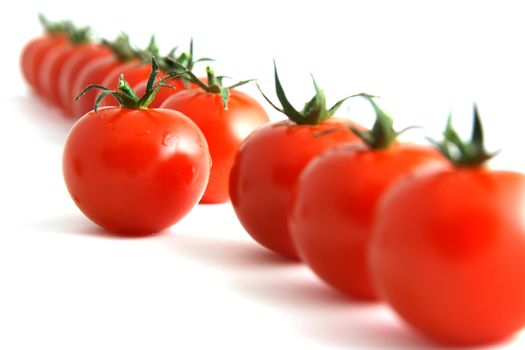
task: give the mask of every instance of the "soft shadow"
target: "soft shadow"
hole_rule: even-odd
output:
[[[133,235],[128,235],[113,233],[107,231],[92,222],[82,215],[71,215],[56,217],[52,217],[41,220],[28,223],[27,227],[33,230],[37,230],[43,232],[61,234],[72,234],[90,236],[105,239],[121,239],[126,240],[145,239],[162,235],[167,233],[169,231],[163,231],[155,234]]]
[[[285,258],[266,249],[250,241],[237,240],[231,239],[223,239],[176,233],[169,237],[172,246],[179,253],[193,257],[197,256],[200,262],[219,267],[233,268],[238,270],[242,270],[257,268],[267,268],[289,266],[298,266],[299,262]]]
[[[430,343],[394,317],[392,312],[383,304],[360,302],[353,300],[323,284],[303,265],[281,257],[249,241],[179,234],[169,235],[170,245],[180,254],[184,254],[225,274],[225,279],[234,291],[251,298],[259,300],[264,304],[273,306],[275,310],[282,311],[284,316],[292,318],[299,332],[304,336],[319,344],[329,344],[340,347],[356,347],[364,349],[441,349],[445,347]]]
[[[20,115],[30,120],[31,124],[35,124],[42,133],[45,138],[55,143],[63,144],[68,133],[77,119],[65,117],[61,110],[47,101],[43,98],[28,91],[26,95],[15,96],[10,98],[13,103],[19,111],[21,111]]]

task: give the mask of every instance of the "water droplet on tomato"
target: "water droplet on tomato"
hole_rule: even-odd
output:
[[[170,146],[173,142],[173,137],[171,133],[170,132],[166,132],[163,137],[162,141],[162,145],[165,146]]]

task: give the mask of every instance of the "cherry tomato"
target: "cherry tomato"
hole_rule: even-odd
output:
[[[164,102],[160,107],[179,111],[186,115],[196,123],[204,133],[208,143],[212,160],[212,165],[209,183],[201,203],[219,203],[229,201],[228,187],[230,172],[235,156],[241,142],[257,127],[269,121],[267,114],[261,105],[245,93],[232,89],[230,90],[227,109],[224,108],[221,94],[207,92],[201,89],[181,91],[173,95]]]
[[[481,162],[488,157],[484,150],[479,132],[470,144],[458,142],[449,129],[446,134],[450,141],[442,150],[457,165],[450,169],[421,174],[400,181],[386,193],[379,207],[370,246],[370,271],[378,292],[408,324],[433,339],[453,345],[472,345],[494,342],[507,338],[525,325],[525,221],[523,215],[525,204],[525,176],[519,173],[504,171],[492,171],[484,168]],[[455,145],[457,152],[447,153]]]
[[[261,127],[255,131],[242,143],[231,170],[229,190],[233,207],[239,220],[251,237],[263,246],[277,253],[292,259],[298,259],[298,254],[293,244],[288,227],[287,214],[291,204],[292,192],[300,173],[313,158],[327,150],[343,144],[361,144],[359,137],[349,129],[350,122],[332,117],[340,106],[348,97],[339,101],[332,108],[327,108],[325,95],[312,76],[316,93],[305,105],[302,111],[296,110],[288,100],[279,79],[276,67],[274,63],[274,74],[276,93],[282,107],[277,106],[263,92],[263,97],[277,110],[287,116],[289,120],[269,124]]]
[[[240,221],[249,234],[258,242],[269,249],[291,258],[297,259],[298,255],[291,239],[287,223],[287,213],[291,203],[292,191],[301,172],[308,162],[321,153],[336,146],[347,143],[361,143],[356,135],[348,129],[348,122],[343,120],[330,119],[318,125],[297,125],[290,121],[277,122],[259,128],[249,136],[241,146],[231,172],[230,187],[230,192],[232,204]],[[327,133],[323,135],[324,131],[332,131]]]
[[[378,299],[368,272],[368,247],[375,216],[377,204],[383,194],[390,186],[401,178],[424,166],[437,166],[446,164],[444,158],[433,149],[416,146],[396,144],[384,150],[374,150],[364,146],[349,146],[330,151],[313,160],[300,175],[293,199],[289,219],[289,229],[300,257],[323,280],[337,289],[355,298],[373,300]]]
[[[64,33],[59,35],[46,35],[33,40],[28,43],[23,50],[21,57],[21,67],[25,79],[38,94],[42,94],[42,90],[39,81],[38,77],[41,71],[41,67],[43,62],[43,58],[52,50],[56,47],[66,45],[67,41],[67,37]]]
[[[58,81],[59,101],[59,105],[63,110],[66,116],[72,116],[73,112],[72,107],[74,99],[76,96],[74,89],[75,80],[78,76],[80,71],[90,62],[94,60],[112,55],[111,51],[109,48],[96,44],[86,44],[78,46],[70,56],[70,57],[65,60],[59,74]]]
[[[94,60],[88,63],[78,74],[73,85],[72,91],[75,98],[82,90],[82,89],[91,84],[101,84],[106,76],[113,70],[124,64],[117,57],[111,56],[106,56]],[[74,101],[72,105],[73,110],[72,115],[77,118],[79,118],[88,112],[92,110],[95,103],[95,100],[99,92],[92,90],[86,93],[82,98]]]
[[[95,112],[89,112],[74,125],[67,139],[64,150],[63,167],[66,185],[74,201],[84,214],[97,224],[111,232],[123,235],[140,235],[158,232],[171,226],[189,212],[200,199],[207,183],[210,167],[209,153],[205,138],[197,126],[181,113],[169,110],[151,109],[132,109],[116,107],[107,107]]]

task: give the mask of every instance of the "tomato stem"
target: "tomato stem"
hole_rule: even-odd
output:
[[[42,13],[39,13],[38,17],[41,24],[47,34],[52,35],[63,34],[67,34],[73,25],[71,21],[64,21],[52,22],[47,19]]]
[[[139,57],[139,54],[137,50],[133,48],[130,42],[129,36],[125,33],[120,33],[114,41],[110,41],[102,38],[101,44],[106,47],[109,48],[117,59],[122,62],[127,62]]]
[[[111,90],[104,86],[96,84],[90,85],[84,88],[76,98],[76,101],[87,92],[93,89],[98,89],[103,90],[97,97],[95,101],[94,110],[96,113],[98,110],[98,106],[104,98],[111,95],[118,101],[121,107],[133,109],[147,109],[154,99],[156,95],[161,88],[175,88],[165,82],[181,76],[178,73],[169,75],[157,83],[155,83],[159,70],[157,62],[154,56],[152,56],[151,61],[152,69],[147,82],[146,90],[143,96],[139,98],[125,79],[124,75],[122,74],[119,79],[117,90]]]
[[[414,126],[408,127],[399,131],[396,131],[393,126],[393,118],[381,109],[375,101],[375,96],[364,94],[360,96],[368,100],[375,111],[376,119],[371,130],[362,131],[350,125],[350,129],[371,149],[387,149],[396,140],[398,136],[406,131],[418,127]]]
[[[473,112],[473,126],[470,140],[463,141],[455,130],[452,125],[452,116],[449,114],[446,127],[443,133],[444,139],[440,142],[434,140],[429,138],[428,140],[448,159],[457,166],[472,167],[479,167],[499,153],[499,151],[489,153],[486,149],[484,143],[484,137],[481,119],[479,115],[478,107],[474,103]]]
[[[279,78],[275,61],[274,62],[274,74],[276,94],[281,106],[279,107],[263,92],[259,84],[257,82],[257,86],[263,97],[270,105],[278,111],[284,114],[291,120],[297,124],[302,125],[316,125],[332,117],[340,107],[347,99],[363,95],[362,93],[348,96],[340,100],[330,108],[327,108],[326,103],[326,98],[324,92],[317,83],[312,74],[311,76],[316,94],[307,102],[305,104],[301,112],[295,109],[289,101],[283,88]]]

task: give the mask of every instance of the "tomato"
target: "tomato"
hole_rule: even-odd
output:
[[[111,56],[106,56],[92,61],[82,68],[74,82],[72,90],[73,94],[76,97],[82,90],[82,89],[91,84],[102,84],[103,79],[113,70],[124,64],[117,57]],[[86,93],[82,98],[74,101],[72,105],[73,110],[72,115],[74,117],[79,118],[93,109],[98,92],[93,90]]]
[[[301,174],[292,202],[289,220],[289,229],[295,245],[302,260],[322,279],[335,288],[355,298],[375,300],[377,296],[370,279],[368,265],[368,247],[375,216],[377,204],[383,194],[392,184],[423,166],[436,166],[444,163],[443,158],[431,148],[399,144],[384,150],[371,150],[366,147],[344,147],[328,152],[312,161]]]
[[[41,92],[40,88],[38,85],[38,75],[42,62],[42,58],[54,47],[64,45],[67,41],[69,32],[71,31],[72,27],[71,23],[67,22],[49,22],[44,16],[40,15],[39,19],[46,32],[45,34],[30,41],[23,49],[20,62],[23,75],[25,79],[35,91],[40,94]]]
[[[456,166],[450,169],[421,174],[401,181],[390,189],[380,204],[370,246],[370,270],[378,292],[408,324],[433,339],[453,345],[473,345],[498,341],[507,338],[525,325],[525,221],[523,217],[525,202],[525,176],[519,173],[504,171],[491,171],[482,167],[485,149],[479,146],[479,133],[470,144],[460,144],[456,152],[466,159],[474,153],[468,164],[455,161]]]
[[[59,104],[66,116],[72,116],[73,112],[72,107],[75,96],[74,86],[75,80],[78,76],[80,71],[90,62],[97,59],[110,56],[112,54],[110,49],[98,44],[85,44],[77,47],[71,55],[70,57],[65,60],[59,74],[58,79]]]
[[[142,235],[162,231],[177,222],[195,206],[203,194],[210,173],[210,157],[205,137],[195,124],[180,112],[162,109],[150,109],[140,100],[134,100],[125,87],[130,87],[122,78],[119,84],[120,93],[111,92],[125,98],[123,107],[108,107],[90,112],[78,120],[68,135],[64,149],[63,164],[64,177],[69,193],[82,212],[94,222],[109,231],[119,235]],[[148,91],[151,97],[154,92]]]
[[[124,75],[130,86],[135,86],[139,83],[147,79],[150,73],[151,69],[149,65],[141,61],[136,60],[117,66],[106,75],[102,82],[102,85],[107,87],[110,89],[116,89],[118,84],[119,78],[122,75]],[[119,103],[114,99],[106,99],[100,104],[103,106],[115,106]]]
[[[298,111],[289,103],[280,82],[275,65],[274,73],[276,92],[282,108],[278,107],[263,94],[263,96],[273,107],[287,116],[290,120],[271,123],[255,130],[240,146],[231,171],[229,188],[232,205],[239,220],[250,236],[266,248],[292,259],[299,259],[291,238],[287,222],[287,215],[291,202],[292,192],[301,171],[313,158],[327,150],[346,143],[361,143],[360,139],[349,128],[350,122],[341,119],[331,118],[345,99],[338,102],[331,108],[327,109],[324,93],[313,79],[316,95],[307,103],[302,111]]]
[[[292,191],[299,175],[308,162],[321,153],[329,149],[342,144],[360,142],[353,132],[349,130],[347,121],[336,119],[331,119],[317,125],[298,125],[289,121],[283,121],[274,123],[261,127],[251,134],[241,146],[231,172],[230,187],[230,192],[232,204],[241,223],[250,235],[259,243],[269,249],[278,253],[294,259],[298,258],[297,252],[292,242],[287,223],[287,213],[291,203]],[[338,130],[322,135],[324,131],[330,131],[334,129]]]
[[[51,47],[55,44],[61,44],[63,37],[57,36],[44,35],[44,36],[39,37],[32,40],[23,48],[21,56],[20,64],[23,75],[25,80],[33,87],[35,86],[35,64],[41,60],[39,58],[37,62],[36,56],[41,50],[44,54]]]
[[[204,133],[208,143],[212,160],[212,166],[209,183],[201,203],[221,203],[229,200],[229,193],[228,188],[230,171],[236,154],[240,144],[251,132],[259,126],[270,121],[263,107],[256,101],[246,94],[237,90],[231,89],[229,93],[228,108],[224,108],[221,94],[212,93],[199,89],[183,91],[172,96],[162,104],[161,108],[173,109],[181,112],[186,115],[196,123]]]

